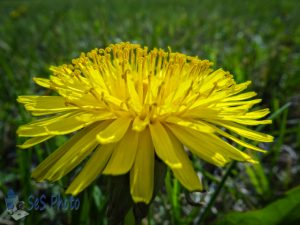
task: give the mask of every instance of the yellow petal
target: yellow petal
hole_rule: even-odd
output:
[[[17,100],[19,102],[25,105],[26,110],[29,111],[37,112],[44,111],[48,111],[49,115],[51,113],[56,113],[68,110],[76,109],[79,107],[69,106],[68,106],[64,98],[60,96],[19,96]]]
[[[180,84],[180,88],[175,89],[172,93],[169,94],[165,101],[165,104],[169,104],[173,102],[177,101],[184,96],[187,91],[188,91],[191,86],[192,82],[191,80],[186,80]]]
[[[38,180],[42,180],[46,179],[52,181],[58,180],[73,169],[89,155],[98,144],[98,143],[95,137],[101,130],[108,126],[109,122],[106,121],[99,124],[99,123],[94,124],[76,134],[74,137],[63,145],[53,153],[36,168],[32,173],[32,177]]]
[[[48,136],[43,136],[31,138],[25,141],[23,144],[17,146],[20,148],[24,149],[29,148],[35,145],[45,141],[53,137],[52,135],[46,135]]]
[[[72,182],[71,184],[66,191],[67,194],[77,195],[79,193],[89,185],[96,179],[98,175],[100,175],[107,163],[112,153],[115,146],[115,144],[109,144],[105,145],[102,145],[98,147],[97,148],[93,154],[79,174]]]
[[[182,164],[182,168],[177,169],[177,168],[172,169],[173,172],[175,176],[185,188],[186,188],[190,191],[202,191],[203,189],[202,185],[199,178],[194,170],[191,162],[188,157],[186,152],[184,150],[183,146],[175,136],[171,133],[169,133],[172,143],[174,143],[174,146],[176,153]]]
[[[139,138],[138,146],[135,161],[132,168],[130,172],[130,191],[134,202],[145,202],[147,205],[151,201],[153,193],[154,179],[154,149],[151,138],[150,134],[149,129],[146,129],[140,133]]]
[[[141,131],[144,130],[149,123],[150,121],[148,117],[143,120],[140,119],[140,117],[136,117],[133,122],[132,129],[137,131]]]
[[[221,102],[216,105],[219,107],[228,107],[233,106],[248,105],[250,107],[251,107],[255,104],[259,103],[263,100],[259,99],[254,99],[256,100],[242,101],[235,101]]]
[[[50,168],[52,168],[59,159],[83,137],[84,133],[88,132],[93,126],[92,124],[91,126],[86,128],[72,136],[69,140],[53,152],[34,169],[31,175],[34,179],[40,182],[46,178],[45,176]]]
[[[197,131],[207,133],[213,133],[214,131],[214,129],[206,123],[201,121],[192,120],[188,121],[189,120],[184,120],[178,117],[170,117],[166,119],[166,122],[168,122],[176,124],[180,126],[181,126],[196,130]]]
[[[26,125],[20,126],[17,132],[19,136],[30,137],[34,137],[50,135],[58,135],[70,133],[78,130],[92,123],[93,121],[86,122],[81,120],[80,117],[85,115],[87,113],[81,112],[72,112],[70,113],[66,113],[62,115],[50,117],[50,118],[39,120],[32,123]]]
[[[246,81],[246,82],[238,84],[237,83],[234,87],[234,89],[229,96],[233,96],[241,92],[247,88],[252,82],[250,81]]]
[[[221,100],[225,98],[227,95],[227,93],[225,92],[219,92],[219,93],[212,95],[214,96],[210,96],[207,98],[203,98],[195,101],[191,107],[189,108],[192,109],[197,109],[199,107],[203,107],[217,102],[217,103]]]
[[[201,133],[191,130],[191,132],[188,132],[186,128],[180,127],[176,125],[167,125],[173,133],[184,145],[188,147],[190,151],[191,151],[199,157],[203,159],[208,162],[217,166],[223,166],[231,160],[225,155],[223,155],[217,152],[213,151],[207,145],[203,143],[203,138],[198,134],[202,134]]]
[[[267,151],[265,150],[260,148],[252,145],[237,138],[231,135],[216,127],[215,126],[216,132],[225,137],[235,142],[240,145],[249,149],[250,149],[261,152],[265,153]]]
[[[131,122],[132,121],[128,118],[119,118],[115,120],[106,128],[106,129],[100,132],[97,136],[97,140],[102,144],[106,144],[110,143],[117,142],[123,137],[127,130]]]
[[[242,115],[238,115],[237,118],[244,119],[259,119],[263,117],[264,117],[270,113],[269,109],[265,108],[267,109],[258,110],[246,113],[247,114]]]
[[[130,129],[129,129],[124,136],[117,144],[115,149],[108,163],[103,172],[103,174],[107,174],[118,175],[127,173],[132,167],[136,154],[138,142],[138,135],[139,133]]]
[[[251,98],[257,95],[255,92],[249,92],[241,94],[226,98],[223,100],[222,100],[223,102],[232,101],[239,101]]]
[[[226,74],[228,74],[228,72],[227,72],[222,69],[217,69],[219,70],[214,71],[206,77],[204,79],[201,86],[201,92],[204,92],[212,90],[219,81],[224,79]]]
[[[49,82],[52,82],[48,79],[42,78],[34,78],[32,79],[36,82],[35,83],[41,86],[46,88],[50,88],[51,87],[51,83]]]
[[[152,139],[155,149],[155,151],[159,158],[166,163],[169,167],[174,168],[181,168],[182,166],[180,159],[177,156],[174,151],[174,144],[172,143],[170,138],[167,132],[163,126],[158,122],[155,123],[151,124],[150,123],[150,128]]]
[[[108,92],[108,88],[107,87],[99,70],[96,69],[91,66],[87,66],[86,68],[82,66],[83,67],[81,67],[85,76],[88,77],[91,82],[90,82],[94,87],[98,87],[102,90],[106,92]]]
[[[225,155],[229,158],[233,160],[241,161],[245,161],[253,163],[257,163],[257,161],[253,160],[250,156],[234,147],[217,136],[213,134],[201,134],[200,138],[201,138],[203,143],[213,151],[225,156]]]
[[[269,135],[259,132],[251,130],[247,128],[231,122],[227,122],[223,121],[222,122],[216,121],[211,121],[211,122],[226,128],[242,136],[252,140],[264,142],[271,142],[273,141],[273,137]]]
[[[189,110],[188,110],[182,114],[182,117],[185,118],[197,119],[201,120],[206,119],[218,119],[223,118],[219,116],[221,110],[219,109],[214,109],[210,108],[203,106],[205,107],[199,107],[195,109]]]
[[[128,91],[130,98],[130,104],[135,111],[138,112],[142,111],[142,108],[140,96],[138,94],[135,88],[135,86],[134,81],[130,78],[128,78],[127,81]]]
[[[254,120],[244,119],[240,119],[232,117],[225,117],[222,119],[232,121],[237,123],[245,125],[254,126],[264,124],[271,124],[272,122],[272,120]]]

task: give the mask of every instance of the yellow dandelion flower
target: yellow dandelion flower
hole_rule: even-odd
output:
[[[32,173],[32,177],[38,181],[56,181],[71,171],[85,159],[90,157],[84,167],[65,192],[75,195],[79,193],[96,179],[99,174],[119,175],[130,173],[130,191],[134,201],[149,203],[153,195],[154,167],[155,156],[159,157],[173,172],[182,185],[191,191],[202,190],[202,185],[186,153],[184,146],[194,154],[206,161],[217,166],[223,166],[232,160],[255,163],[254,159],[227,142],[227,139],[247,148],[258,151],[265,151],[239,139],[233,133],[248,139],[263,142],[272,142],[272,136],[251,130],[243,125],[269,124],[271,120],[259,120],[269,113],[268,109],[248,111],[253,105],[259,103],[261,99],[249,100],[257,94],[253,92],[241,93],[251,82],[236,84],[231,74],[221,69],[213,70],[210,62],[178,53],[166,52],[160,49],[148,50],[147,46],[143,48],[136,44],[121,43],[108,46],[106,49],[96,49],[73,60],[71,64],[50,68],[52,74],[49,79],[35,78],[34,80],[38,85],[56,91],[58,96],[21,96],[17,99],[35,116],[45,116],[43,118],[28,124],[20,126],[17,132],[20,137],[32,137],[18,147],[28,148],[56,136],[76,132],[69,140],[46,158]]]

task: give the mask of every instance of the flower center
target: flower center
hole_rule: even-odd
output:
[[[199,99],[204,98],[216,91],[220,85],[225,85],[224,81],[224,76],[214,76],[214,80],[207,82],[206,78],[212,71],[210,62],[206,60],[201,60],[196,57],[191,57],[178,53],[166,52],[160,49],[154,49],[149,52],[147,47],[142,48],[135,44],[123,43],[112,45],[105,49],[96,49],[86,54],[82,54],[79,58],[72,61],[73,65],[66,65],[52,69],[62,79],[68,79],[68,85],[70,90],[63,95],[70,103],[89,110],[100,111],[106,110],[112,113],[117,117],[129,117],[139,125],[140,129],[149,123],[157,120],[162,121],[171,116],[179,116],[194,105]]]

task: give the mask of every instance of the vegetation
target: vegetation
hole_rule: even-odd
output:
[[[194,165],[201,174],[208,193],[188,193],[168,170],[164,186],[149,209],[148,217],[143,220],[143,224],[245,224],[243,218],[259,218],[266,224],[299,224],[300,198],[299,191],[300,171],[299,162],[300,138],[300,0],[278,0],[274,1],[262,0],[243,1],[231,0],[217,1],[213,0],[191,1],[177,0],[172,1],[162,0],[146,1],[130,0],[125,2],[120,0],[50,1],[0,1],[0,169],[0,212],[5,212],[5,196],[10,187],[18,192],[20,199],[26,202],[30,194],[35,196],[59,194],[64,198],[64,191],[75,173],[56,183],[37,183],[30,179],[30,171],[49,154],[65,141],[67,137],[56,138],[29,150],[20,150],[15,145],[23,141],[15,136],[18,125],[31,121],[31,117],[16,101],[17,95],[50,94],[33,83],[32,77],[46,77],[50,75],[49,66],[67,63],[73,58],[96,47],[104,47],[112,43],[128,41],[151,47],[158,47],[166,49],[170,46],[173,50],[213,61],[215,69],[221,67],[231,72],[239,83],[248,80],[254,81],[251,87],[263,101],[260,108],[269,107],[272,113],[273,124],[256,128],[274,136],[275,142],[261,146],[268,150],[268,154],[256,154],[262,164],[254,165],[234,163],[224,168],[217,168],[195,158]],[[79,210],[62,210],[49,207],[42,211],[33,210],[20,224],[107,224],[107,206],[109,189],[106,185],[105,176],[101,177],[79,196],[81,203]],[[3,213],[0,217],[0,224],[15,224]],[[233,211],[252,211],[245,214],[227,214]],[[273,208],[284,207],[280,214]],[[129,214],[126,221],[129,225],[131,219]],[[278,217],[272,218],[272,212]]]

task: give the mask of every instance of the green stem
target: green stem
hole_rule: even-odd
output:
[[[196,224],[201,224],[206,217],[208,212],[209,212],[211,208],[215,202],[217,198],[225,183],[225,182],[229,176],[229,175],[233,169],[234,169],[236,165],[236,161],[235,161],[230,164],[220,182],[220,183],[217,188],[214,192],[209,201],[207,205],[202,212]]]
[[[135,218],[134,216],[133,209],[131,206],[131,209],[130,209],[125,217],[124,221],[124,225],[132,225],[136,224]]]

